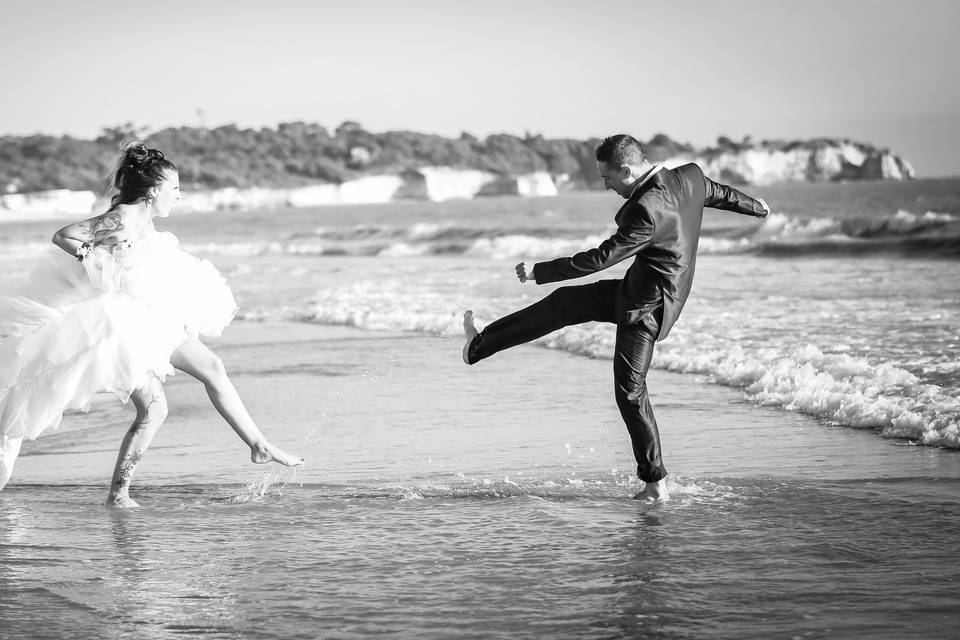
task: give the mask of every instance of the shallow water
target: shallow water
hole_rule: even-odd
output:
[[[877,439],[871,432],[825,427],[792,412],[751,406],[736,392],[692,376],[655,371],[651,379],[674,494],[669,504],[650,506],[629,499],[641,487],[632,473],[630,450],[609,389],[609,363],[527,346],[473,369],[456,362],[457,340],[388,333],[369,340],[362,331],[301,325],[246,324],[215,344],[256,416],[278,443],[309,458],[304,472],[243,463],[243,447],[207,406],[199,385],[181,376],[168,381],[171,417],[143,462],[132,493],[143,508],[123,513],[100,506],[128,409],[112,405],[68,420],[56,443],[40,437],[18,462],[16,481],[0,494],[0,610],[10,637],[261,637],[348,638],[384,634],[400,637],[815,637],[914,638],[948,637],[956,625],[960,470],[956,452]],[[380,355],[381,366],[355,366],[363,351]],[[524,386],[534,369],[550,392]],[[304,367],[322,361],[322,373]]]
[[[393,637],[928,638],[957,636],[960,474],[958,454],[960,270],[950,244],[960,210],[959,181],[920,181],[903,185],[811,185],[770,188],[768,201],[782,200],[784,216],[758,228],[753,221],[711,211],[693,295],[671,338],[659,345],[649,383],[660,426],[673,500],[653,507],[629,499],[640,487],[612,392],[612,326],[583,325],[468,368],[460,362],[459,318],[467,306],[487,321],[551,290],[515,282],[512,265],[519,259],[573,251],[602,237],[617,202],[603,195],[188,216],[163,221],[191,250],[211,258],[234,286],[243,315],[214,346],[261,428],[279,445],[308,459],[304,471],[255,466],[194,381],[182,375],[167,379],[171,415],[139,468],[132,493],[144,508],[122,513],[101,507],[118,445],[133,410],[106,396],[89,413],[69,415],[60,429],[25,445],[11,484],[0,495],[0,637],[11,637]],[[44,224],[3,225],[0,285],[16,284],[51,232]]]
[[[653,508],[590,490],[458,490],[451,486],[425,498],[402,497],[398,492],[318,485],[290,487],[253,503],[220,502],[217,490],[202,485],[152,489],[143,496],[144,510],[123,513],[89,507],[99,494],[83,488],[64,493],[51,487],[18,488],[2,499],[27,505],[3,509],[3,611],[9,637],[178,637],[364,637],[377,634],[405,637],[739,637],[828,637],[915,638],[948,637],[956,630],[958,568],[943,565],[956,552],[957,480],[820,482],[732,480],[679,484],[673,503]],[[82,534],[81,541],[64,537],[64,529]]]
[[[765,223],[727,212],[706,210],[696,282],[682,320],[655,353],[654,367],[706,375],[714,382],[746,389],[752,402],[800,411],[828,424],[874,429],[885,437],[908,439],[927,446],[960,447],[960,179],[898,183],[781,185],[762,189],[776,212]],[[610,194],[572,194],[556,198],[532,199],[501,198],[479,201],[232,214],[228,217],[195,216],[174,220],[191,247],[216,259],[236,287],[245,320],[269,319],[353,326],[369,330],[405,330],[430,335],[458,335],[462,311],[471,307],[483,323],[528,304],[557,287],[520,286],[513,277],[513,266],[519,259],[546,259],[595,246],[612,230],[611,217],[620,201]],[[613,334],[609,326],[589,324],[556,333],[540,344],[587,356],[610,358]],[[625,264],[594,277],[619,277]]]

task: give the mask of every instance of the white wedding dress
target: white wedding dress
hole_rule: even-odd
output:
[[[150,230],[143,238],[124,248],[98,247],[80,263],[59,249],[51,255],[48,263],[34,272],[20,295],[0,296],[0,490],[8,482],[23,439],[32,439],[59,426],[64,410],[87,410],[92,396],[102,391],[118,395],[124,402],[154,374],[162,379],[175,372],[170,362],[171,353],[187,341],[201,335],[217,335],[232,321],[237,306],[229,287],[212,264],[183,252],[174,234]]]

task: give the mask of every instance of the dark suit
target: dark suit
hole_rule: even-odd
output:
[[[650,482],[668,475],[662,463],[658,430],[646,388],[646,380],[655,341],[665,339],[677,319],[691,289],[704,207],[723,209],[762,218],[766,215],[761,203],[737,190],[707,179],[696,164],[688,164],[673,170],[661,170],[634,191],[614,217],[618,230],[598,247],[569,257],[535,264],[534,273],[538,285],[590,275],[634,256],[634,260],[622,280],[604,280],[583,286],[563,287],[533,305],[490,324],[474,340],[468,352],[471,364],[499,351],[540,337],[565,326],[590,321],[617,323],[614,369],[616,401],[631,436],[640,479]]]

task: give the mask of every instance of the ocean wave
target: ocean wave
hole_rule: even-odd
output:
[[[616,230],[612,226],[593,234],[578,228],[522,227],[476,227],[422,222],[405,228],[386,225],[359,225],[347,228],[319,228],[305,234],[297,234],[283,241],[192,244],[185,246],[189,250],[205,254],[250,255],[285,254],[326,256],[347,255],[390,257],[409,257],[459,255],[497,259],[543,259],[572,254],[595,247]],[[772,256],[798,256],[842,253],[850,256],[892,253],[904,255],[960,257],[960,221],[948,214],[929,212],[920,215],[900,210],[895,215],[876,218],[802,218],[773,213],[763,224],[744,227],[703,228],[699,251],[703,254],[734,254],[755,253]]]
[[[320,227],[277,240],[223,242],[184,242],[185,251],[202,255],[244,257],[272,255],[410,257],[459,255],[497,259],[545,259],[572,254],[595,247],[615,231],[613,225],[592,232],[583,227],[560,226],[471,226],[424,221],[405,226],[359,224],[347,227]],[[762,224],[736,227],[704,227],[699,250],[701,254],[735,254],[756,253],[773,257],[836,254],[855,256],[891,253],[920,256],[960,257],[960,220],[949,214],[931,212],[915,214],[902,210],[891,216],[838,218],[828,217],[795,217],[777,213],[770,215]],[[47,242],[2,243],[1,257],[8,259],[20,259],[38,254],[50,246]]]
[[[319,256],[360,255],[370,255],[370,252],[363,252],[355,249],[349,250],[334,243],[261,241],[253,242],[238,242],[182,243],[182,248],[189,253],[203,255],[221,255],[237,257],[246,257],[266,255],[312,255]]]
[[[279,240],[183,242],[184,250],[198,255],[244,257],[277,255],[330,256],[409,257],[460,255],[496,259],[545,259],[572,254],[595,247],[616,230],[611,226],[592,234],[582,228],[558,227],[504,227],[462,226],[443,223],[419,222],[406,227],[383,225],[358,225],[341,228],[318,228]],[[773,256],[796,256],[843,253],[852,256],[884,253],[923,256],[960,257],[960,221],[951,215],[931,212],[919,215],[901,211],[894,215],[880,218],[798,218],[773,213],[763,224],[746,227],[703,229],[700,245],[700,254],[733,254],[756,253]],[[45,242],[0,242],[0,259],[19,260],[40,255],[51,246]]]
[[[960,226],[954,216],[929,211],[920,215],[901,210],[892,216],[840,218],[798,218],[773,213],[749,238],[737,238],[739,251],[772,255],[810,255],[841,252],[850,255],[888,253],[916,255],[960,256]],[[707,248],[717,238],[708,238]]]
[[[668,342],[658,345],[652,366],[674,372],[704,374],[716,383],[743,389],[748,399],[759,404],[805,413],[829,424],[874,429],[883,437],[910,439],[920,444],[960,449],[960,389],[951,391],[924,381],[904,368],[891,363],[877,363],[850,353],[827,353],[808,341],[799,340],[795,343],[726,341],[704,333],[700,326],[696,332],[677,327]],[[288,310],[279,319],[349,326],[369,330],[409,331],[433,335],[456,336],[462,334],[462,315],[467,305],[426,282],[414,291],[409,283],[398,281],[363,282],[318,293],[308,309]],[[615,333],[611,325],[589,323],[566,328],[536,342],[542,346],[594,358],[610,358],[613,354]],[[480,326],[507,312],[502,302],[490,301],[473,308]],[[246,318],[260,318],[255,311]],[[724,336],[725,326],[715,330]]]
[[[929,211],[919,215],[900,209],[896,214],[890,216],[837,218],[828,217],[800,218],[788,216],[780,213],[771,214],[766,220],[762,228],[763,233],[796,240],[834,236],[844,236],[859,239],[889,236],[900,236],[937,229],[957,221],[952,215]]]
[[[675,372],[705,374],[717,383],[744,389],[749,399],[760,404],[808,414],[833,425],[875,429],[884,437],[909,439],[925,445],[960,449],[960,399],[936,385],[923,383],[917,376],[893,364],[871,362],[865,358],[844,354],[827,354],[814,344],[806,343],[787,348],[727,346],[714,349],[704,349],[699,339],[695,345],[676,342],[660,345],[654,356],[653,366]],[[612,357],[612,338],[596,339],[587,328],[582,331],[567,331],[547,340],[548,346],[595,357],[601,356]]]

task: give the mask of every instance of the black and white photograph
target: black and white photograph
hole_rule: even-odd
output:
[[[0,581],[0,640],[333,639],[960,639],[960,81],[960,5],[954,0],[691,0],[687,2],[552,0],[192,0],[0,0]]]

